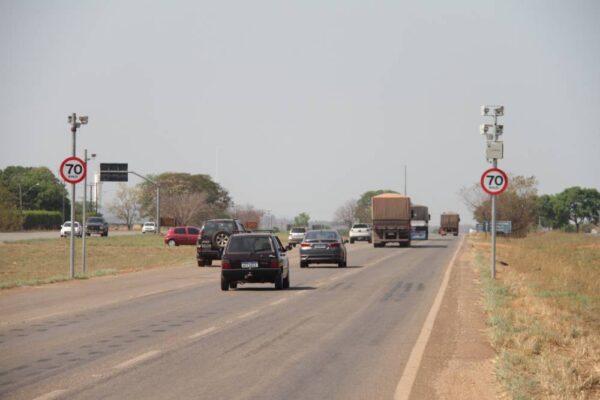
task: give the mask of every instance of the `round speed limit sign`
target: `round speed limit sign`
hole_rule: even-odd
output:
[[[481,186],[485,192],[491,195],[498,195],[505,191],[507,187],[508,183],[508,178],[505,172],[497,168],[491,168],[484,172],[481,178]]]
[[[60,169],[60,174],[64,181],[69,182],[67,183],[75,184],[81,181],[85,178],[87,170],[84,161],[81,159],[75,156],[66,158],[61,164]]]

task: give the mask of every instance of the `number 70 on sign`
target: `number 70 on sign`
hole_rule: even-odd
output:
[[[61,164],[59,172],[64,181],[69,182],[67,183],[75,184],[81,181],[85,178],[87,170],[86,165],[83,160],[77,157],[69,157],[65,159]]]
[[[508,178],[505,172],[497,168],[492,168],[487,170],[482,174],[480,183],[482,187],[485,192],[491,195],[498,195],[505,191],[507,187],[508,183]]]

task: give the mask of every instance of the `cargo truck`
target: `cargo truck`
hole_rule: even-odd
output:
[[[446,212],[441,215],[439,233],[443,236],[447,234],[452,234],[457,237],[459,230],[459,226],[460,218],[458,213],[450,212]]]
[[[428,211],[428,207],[423,205],[413,205],[411,208],[412,212],[411,227],[411,240],[428,240],[428,236],[429,228],[428,224],[431,217]]]
[[[409,247],[411,242],[411,202],[409,197],[394,193],[386,193],[372,197],[372,241],[374,247],[382,247],[389,243],[398,243],[402,247]]]

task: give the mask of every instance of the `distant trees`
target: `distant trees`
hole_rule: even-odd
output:
[[[10,166],[0,171],[0,181],[4,186],[16,199],[18,208],[21,202],[24,210],[35,210],[62,211],[64,202],[66,207],[70,207],[70,203],[67,196],[67,192],[61,181],[46,167],[34,167]]]
[[[310,220],[310,216],[308,213],[304,212],[303,212],[294,217],[294,225],[299,226],[308,226]]]
[[[0,230],[5,231],[17,230],[21,228],[22,221],[21,216],[17,207],[17,199],[11,191],[0,181]]]
[[[546,195],[540,196],[537,202],[537,211],[539,215],[542,226],[556,228],[566,228],[572,222],[575,226],[576,232],[579,232],[581,225],[585,223],[598,224],[600,217],[600,193],[597,189],[591,188],[583,188],[576,186],[565,189],[560,193],[553,195]]]
[[[537,206],[538,202],[537,191],[537,181],[535,177],[513,176],[509,176],[509,184],[507,190],[502,194],[497,196],[496,207],[496,216],[497,220],[507,220],[512,222],[512,231],[514,236],[525,236],[537,222]],[[462,188],[460,194],[464,203],[473,213],[474,218],[478,223],[491,222],[491,203],[490,196],[483,191],[479,183],[476,183],[469,187]]]
[[[213,181],[209,175],[201,174],[177,173],[168,172],[149,177],[159,184],[161,189],[161,217],[173,219],[176,224],[190,224],[199,225],[207,219],[218,217],[224,217],[228,215],[228,210],[231,204],[231,199],[227,191],[217,183]],[[156,214],[156,187],[148,182],[139,183],[140,192],[140,213],[142,217],[153,218]]]
[[[120,220],[127,225],[128,230],[131,230],[133,224],[138,216],[140,200],[140,190],[136,187],[127,187],[124,183],[120,183],[114,200],[109,206],[109,211],[115,215]]]
[[[351,227],[355,220],[355,213],[357,206],[357,201],[354,199],[347,201],[341,206],[337,209],[334,216],[334,220],[346,226]]]

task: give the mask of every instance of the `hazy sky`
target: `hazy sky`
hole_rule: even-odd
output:
[[[404,189],[404,165],[408,165],[408,191],[414,202],[429,205],[435,223],[442,211],[459,210],[465,223],[472,220],[457,194],[461,187],[477,182],[488,165],[484,158],[485,141],[477,128],[487,120],[480,116],[480,104],[505,104],[505,156],[499,167],[516,174],[537,176],[541,193],[556,193],[570,186],[600,187],[600,1],[308,1],[50,1],[0,0],[0,169],[10,165],[47,166],[57,173],[61,160],[70,154],[71,138],[66,116],[73,112],[89,115],[89,124],[79,131],[77,149],[98,153],[98,162],[126,162],[139,174],[153,174],[168,171],[214,174],[236,202],[270,210],[278,217],[292,217],[305,210],[315,219],[331,219],[338,206],[370,189]],[[104,184],[104,195],[109,198],[116,190],[116,184]]]

